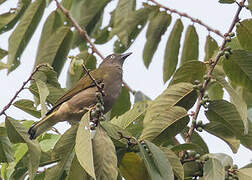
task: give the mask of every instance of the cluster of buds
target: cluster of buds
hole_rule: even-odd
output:
[[[97,103],[96,104],[92,109],[90,113],[90,128],[91,130],[95,130],[99,123],[99,121],[104,121],[105,119],[105,117],[103,113],[104,111],[104,105],[103,96],[101,92],[97,92],[96,95],[97,99]]]
[[[142,147],[143,147],[150,157],[152,156],[152,154],[148,147],[144,141],[141,141],[140,143]]]
[[[192,123],[196,130],[200,132],[202,132],[204,127],[203,121],[202,120],[196,121],[195,119],[191,121],[193,122]]]
[[[225,176],[225,180],[238,180],[237,172],[238,166],[235,164],[231,166],[226,166],[225,169],[225,173],[226,171]]]

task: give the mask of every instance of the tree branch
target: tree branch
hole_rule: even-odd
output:
[[[225,50],[225,46],[228,41],[227,39],[230,38],[229,34],[231,33],[236,23],[239,22],[239,15],[243,7],[246,0],[242,0],[239,4],[238,8],[231,24],[228,31],[224,36],[224,39],[221,45],[220,49],[218,53],[212,62],[209,70],[207,76],[208,74],[208,79],[204,81],[202,88],[200,91],[200,94],[198,98],[197,103],[196,109],[193,115],[193,120],[196,120],[198,116],[201,106],[202,105],[201,102],[205,93],[207,86],[212,78],[212,74],[214,69],[220,58],[223,54]],[[196,127],[193,123],[188,132],[186,140],[186,143],[189,143],[191,139],[192,134]]]
[[[93,52],[97,54],[99,56],[104,60],[105,59],[103,55],[99,52],[95,45],[91,40],[91,39],[88,35],[87,30],[86,32],[85,28],[80,27],[80,26],[70,14],[68,10],[63,7],[58,1],[59,0],[55,0],[56,3],[58,8],[61,10],[70,21],[73,27],[75,27],[79,33],[81,37],[83,37],[87,40],[91,47]]]
[[[211,28],[211,27],[204,23],[200,20],[196,18],[192,17],[185,13],[181,12],[180,12],[175,9],[170,8],[159,3],[154,0],[148,0],[152,2],[161,8],[163,8],[168,11],[172,13],[178,14],[179,16],[188,18],[189,19],[193,22],[205,27],[207,30],[212,32],[223,38],[224,38],[224,35],[218,30]]]
[[[11,100],[9,102],[3,109],[0,113],[0,117],[1,115],[5,115],[5,111],[11,106],[13,102],[18,96],[20,92],[24,89],[25,89],[26,84],[31,80],[33,75],[42,67],[45,66],[47,67],[49,65],[45,64],[42,64],[38,65],[28,78],[27,80],[23,82],[23,84],[20,88],[15,94]]]

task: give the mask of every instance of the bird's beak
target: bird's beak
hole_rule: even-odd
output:
[[[124,61],[128,56],[129,56],[133,53],[132,52],[128,52],[130,53],[122,54],[121,57]]]

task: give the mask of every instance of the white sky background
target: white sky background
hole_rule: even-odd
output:
[[[162,73],[163,59],[166,42],[173,25],[171,25],[170,25],[159,46],[153,58],[153,60],[148,70],[144,66],[142,58],[142,53],[145,41],[145,33],[142,33],[128,51],[133,53],[126,61],[124,68],[124,79],[133,90],[140,90],[153,99],[159,95],[167,87],[163,83]],[[219,30],[224,34],[228,29],[231,23],[237,8],[236,4],[228,5],[219,4],[217,0],[158,0],[162,4],[188,14],[193,17],[198,18],[210,26]],[[21,65],[14,71],[7,76],[7,70],[0,70],[0,110],[8,103],[15,93],[22,85],[22,84],[29,76],[32,71],[33,65],[35,61],[37,46],[44,22],[51,11],[55,9],[55,3],[53,2],[45,11],[42,21],[37,29],[30,42],[28,47],[25,50],[21,58]],[[219,153],[223,152],[233,157],[234,163],[241,167],[252,161],[252,151],[251,151],[241,146],[237,154],[233,154],[229,147],[221,140],[207,133],[203,132],[201,134],[209,146],[210,152],[213,153]],[[204,47],[206,36],[208,35],[208,31],[203,27],[195,24],[199,36],[200,44],[200,59],[204,59]],[[38,120],[33,117],[14,107],[10,107],[6,114],[18,119],[27,119]],[[103,55],[110,55],[113,51],[113,43],[109,43],[97,47]],[[0,35],[0,48],[8,50],[8,38],[11,32],[8,32]],[[17,0],[10,0],[0,6],[0,14],[9,10],[10,7],[16,7]],[[67,69],[70,61],[67,61],[60,77],[60,82],[63,88],[65,86]],[[105,9],[106,15],[104,24],[108,23],[109,12],[111,12],[117,3],[117,1],[112,1],[111,5]],[[32,98],[31,94],[28,90],[24,90],[19,96],[19,99]],[[245,8],[240,15],[241,19],[251,18],[251,14]],[[65,122],[55,126],[62,131],[66,130],[67,126]],[[184,25],[184,32],[187,25],[192,24],[192,22],[186,18],[182,18]],[[219,45],[223,40],[213,33],[210,34],[218,41]],[[173,14],[172,24],[174,23],[179,16],[175,14]],[[199,119],[206,120],[202,109]],[[142,0],[137,0],[138,7],[140,7]],[[0,123],[4,122],[4,117],[0,116]],[[73,51],[70,55],[76,55],[78,51]],[[144,30],[144,32],[146,31],[147,25]]]

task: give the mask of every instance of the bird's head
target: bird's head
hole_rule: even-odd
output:
[[[122,67],[123,64],[125,59],[133,53],[131,51],[130,53],[122,54],[114,54],[108,55],[100,65],[99,67],[107,66],[115,64],[113,65],[120,65]]]

